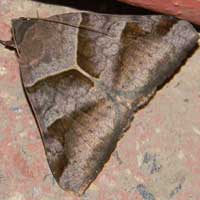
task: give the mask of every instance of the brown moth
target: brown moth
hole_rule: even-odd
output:
[[[198,38],[198,34],[189,22],[165,16],[126,16],[104,15],[92,13],[72,13],[54,16],[47,19],[29,19],[21,18],[13,21],[13,27],[15,46],[19,55],[20,70],[24,89],[39,127],[50,169],[61,188],[82,194],[99,173],[115,148],[117,142],[130,125],[134,113],[142,106],[148,102],[158,88],[175,73],[189,53],[195,46]]]

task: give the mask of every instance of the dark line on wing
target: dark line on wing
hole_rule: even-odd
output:
[[[28,20],[26,21],[31,20],[40,21],[44,21],[52,23],[57,23],[69,26],[74,28],[78,28],[89,31],[98,33],[104,35],[109,36],[113,37],[112,36],[104,32],[102,32],[98,30],[93,29],[88,27],[86,27],[82,25],[78,26],[64,22],[56,20],[47,19],[41,18],[25,18],[23,17],[20,19],[24,20]]]

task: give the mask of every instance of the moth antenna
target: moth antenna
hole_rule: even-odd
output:
[[[15,49],[15,45],[13,40],[7,41],[0,40],[0,44],[1,44],[10,49]]]
[[[12,31],[12,35],[14,44],[18,57],[20,58],[20,54],[18,46],[16,41],[15,32],[13,28],[10,30]]]
[[[36,12],[37,19],[38,18],[39,19],[40,18],[38,9]]]
[[[15,50],[16,51],[18,56],[20,56],[18,48],[16,43],[15,38],[13,34],[12,32],[12,34],[13,36],[11,40],[7,41],[0,40],[0,44],[1,44],[7,48],[11,50]]]
[[[112,37],[112,36],[104,32],[101,32],[101,31],[90,28],[83,26],[82,25],[78,26],[64,22],[59,21],[55,20],[40,18],[23,18],[21,19],[28,20],[38,20],[45,21],[53,23],[57,23],[73,27],[74,28],[78,28],[89,31],[94,32],[105,35]]]

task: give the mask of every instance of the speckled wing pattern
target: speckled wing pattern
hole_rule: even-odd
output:
[[[65,190],[69,190],[79,194],[83,193],[99,173],[110,156],[122,134],[128,128],[133,117],[133,113],[146,103],[159,87],[179,68],[181,63],[196,44],[198,36],[192,25],[185,21],[165,16],[126,16],[104,15],[93,13],[72,13],[54,16],[45,20],[39,19],[26,19],[22,18],[13,20],[13,27],[15,34],[15,41],[18,47],[21,76],[24,88],[39,127],[49,165],[52,172],[59,185]]]

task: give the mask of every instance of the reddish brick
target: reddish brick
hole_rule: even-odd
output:
[[[132,5],[141,7],[156,11],[162,13],[173,15],[179,18],[188,20],[192,22],[200,25],[200,1],[198,0],[173,0],[169,1],[155,0],[118,0],[124,2],[125,2]]]

